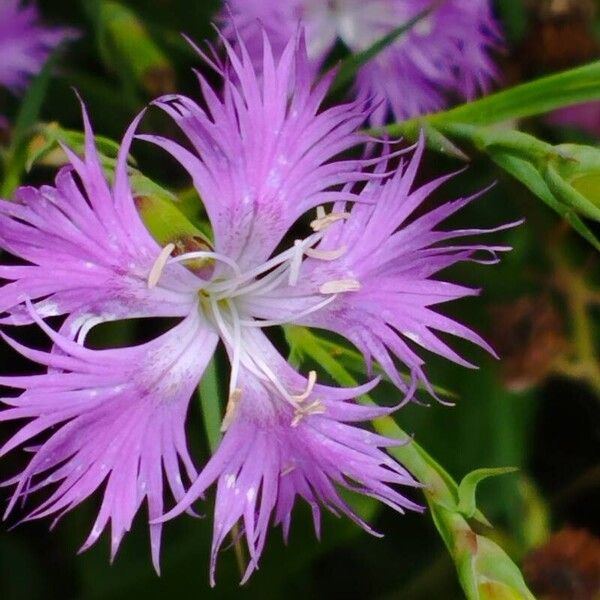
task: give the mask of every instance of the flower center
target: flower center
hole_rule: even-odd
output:
[[[319,287],[317,298],[313,304],[304,309],[292,312],[285,319],[269,320],[256,318],[244,311],[244,299],[265,294],[283,285],[297,286],[304,257],[327,261],[338,260],[346,251],[346,247],[324,252],[314,247],[323,239],[326,229],[334,223],[348,218],[350,213],[340,212],[327,214],[323,207],[318,207],[316,219],[311,222],[312,233],[304,239],[295,241],[292,247],[271,258],[262,264],[243,272],[235,261],[223,254],[211,251],[195,251],[173,256],[174,244],[168,244],[160,252],[148,275],[147,286],[152,288],[158,285],[162,274],[168,265],[200,259],[209,259],[222,264],[223,268],[217,269],[211,280],[203,281],[197,292],[199,308],[217,330],[227,349],[231,363],[231,372],[229,390],[229,400],[222,426],[225,431],[233,419],[242,394],[238,381],[241,366],[272,387],[295,409],[292,425],[296,426],[308,414],[320,414],[325,409],[318,400],[306,403],[313,391],[316,381],[316,374],[310,373],[306,390],[292,393],[265,360],[251,332],[253,328],[262,328],[280,325],[298,320],[323,308],[335,300],[340,293],[358,291],[361,284],[355,279],[348,278],[328,281]]]

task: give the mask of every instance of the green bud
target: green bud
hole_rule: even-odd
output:
[[[115,68],[126,82],[131,76],[146,92],[153,96],[171,92],[175,89],[175,76],[173,67],[151,38],[142,22],[134,12],[119,3],[108,0],[101,3],[99,14],[99,39],[101,53],[106,64],[111,68]]]
[[[513,473],[518,469],[511,467],[506,468],[494,468],[480,469],[473,471],[464,477],[459,486],[458,493],[459,500],[458,505],[458,512],[462,513],[466,518],[475,518],[477,513],[476,498],[476,492],[478,484],[485,479],[505,474]],[[485,525],[491,526],[485,517],[483,521],[479,516],[479,520]]]
[[[37,163],[45,166],[58,167],[65,165],[68,161],[66,156],[59,143],[65,144],[80,156],[84,154],[85,136],[82,132],[64,129],[57,122],[40,124],[29,141],[26,150],[26,169],[30,170]],[[103,167],[113,170],[115,165],[119,149],[118,143],[108,138],[101,136],[95,136],[96,147]]]
[[[151,234],[161,246],[173,244],[175,248],[173,252],[175,256],[191,252],[212,250],[211,242],[175,205],[173,201],[167,198],[160,187],[156,193],[151,194],[148,186],[153,184],[146,178],[142,178],[140,185],[132,184],[136,194],[134,200],[142,220]],[[183,264],[198,275],[206,275],[212,268],[214,263],[212,259],[191,259]]]
[[[518,567],[500,546],[489,538],[473,530],[465,518],[460,514],[440,506],[433,506],[432,510],[435,522],[453,557],[461,584],[468,600],[490,600],[503,599],[535,600],[528,588]]]
[[[562,201],[570,205],[582,214],[600,222],[600,149],[590,146],[571,144],[564,144],[555,147],[555,152],[548,160],[543,172],[545,181],[554,194]]]
[[[481,600],[523,600],[523,596],[522,593],[498,582],[490,582],[492,581],[480,584],[479,589],[479,593]]]

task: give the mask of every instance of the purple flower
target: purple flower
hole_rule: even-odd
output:
[[[405,151],[367,159],[340,158],[340,154],[368,140],[356,131],[368,116],[363,101],[319,110],[332,76],[313,84],[304,44],[293,39],[276,60],[267,41],[259,77],[244,46],[236,52],[226,43],[232,70],[218,69],[225,82],[220,96],[200,77],[206,109],[184,96],[168,96],[157,101],[189,138],[189,149],[157,136],[138,136],[165,148],[189,171],[210,219],[214,240],[212,249],[175,255],[173,243],[161,249],[139,221],[128,181],[126,160],[137,119],[124,137],[112,189],[105,183],[86,116],[87,147],[84,161],[69,153],[71,166],[60,171],[54,187],[20,189],[16,203],[0,202],[0,245],[27,264],[0,267],[0,276],[10,282],[0,289],[0,306],[7,324],[37,323],[54,342],[50,352],[29,349],[4,336],[17,351],[50,369],[43,375],[1,378],[0,383],[25,391],[16,398],[7,398],[0,420],[27,419],[27,423],[4,446],[2,454],[46,431],[48,435],[23,473],[12,479],[17,486],[10,507],[36,490],[56,483],[54,491],[27,518],[64,514],[106,482],[98,518],[85,547],[94,542],[111,520],[113,554],[145,499],[149,507],[153,554],[157,569],[161,522],[186,510],[215,482],[217,487],[211,572],[213,582],[217,553],[234,524],[241,520],[251,559],[244,580],[256,569],[271,522],[282,524],[286,536],[296,498],[304,498],[312,508],[317,534],[321,507],[346,515],[370,530],[343,500],[338,489],[349,488],[377,499],[399,511],[421,509],[401,494],[399,486],[418,486],[410,474],[385,453],[385,447],[405,442],[385,438],[354,425],[394,411],[395,407],[364,407],[353,400],[376,386],[377,379],[353,390],[320,385],[315,371],[300,375],[284,360],[263,330],[288,323],[315,326],[342,334],[362,351],[368,364],[375,358],[409,400],[417,382],[426,380],[417,345],[460,363],[464,362],[433,331],[448,332],[487,347],[476,334],[431,309],[437,304],[477,292],[432,278],[440,270],[459,261],[476,260],[481,251],[491,253],[491,262],[506,248],[454,241],[483,230],[438,231],[437,224],[470,202],[464,198],[424,213],[420,205],[447,177],[417,188],[414,181],[423,148],[422,140],[411,160],[389,174],[386,166]],[[223,441],[197,477],[186,450],[183,430],[188,401],[220,339],[231,363],[228,404],[222,421]],[[98,322],[134,316],[166,316],[183,318],[175,328],[143,346],[94,351],[84,346],[86,333]],[[161,518],[163,469],[178,505]],[[282,246],[291,227],[307,216],[311,226],[294,243]],[[67,315],[59,333],[49,328],[42,317]],[[399,376],[394,359],[404,362],[413,375],[410,386]],[[192,486],[184,493],[177,457],[183,461]],[[204,260],[203,277],[185,268],[190,261]]]
[[[48,28],[41,25],[38,10],[34,4],[26,4],[20,0],[0,0],[0,70],[0,84],[6,87],[15,93],[21,93],[25,88],[30,78],[39,72],[51,51],[63,40],[74,37],[74,31],[62,28]]]
[[[376,109],[370,117],[374,124],[382,124],[390,112],[400,120],[441,109],[447,104],[448,96],[458,96],[470,100],[482,91],[486,91],[498,73],[488,52],[500,43],[501,35],[492,13],[489,0],[446,0],[427,17],[359,70],[356,87],[373,99]],[[274,48],[279,52],[296,33],[299,21],[306,30],[309,55],[315,71],[321,66],[337,42],[341,41],[353,54],[364,51],[375,42],[432,5],[431,0],[292,0],[285,2],[270,0],[229,0],[221,15],[226,34],[233,43],[240,35],[257,63],[261,64],[262,30],[266,30]]]
[[[0,450],[2,455],[46,432],[49,438],[38,447],[26,469],[10,481],[17,486],[5,515],[11,512],[18,500],[52,484],[58,485],[48,498],[29,514],[28,519],[65,514],[106,483],[100,513],[84,548],[96,541],[110,519],[112,526],[112,556],[145,498],[151,520],[163,513],[163,467],[175,499],[183,498],[184,489],[178,461],[182,460],[190,481],[197,475],[186,449],[184,423],[190,396],[214,350],[218,338],[204,326],[195,307],[196,276],[178,264],[165,267],[160,284],[150,289],[146,282],[160,249],[139,220],[128,183],[126,160],[136,121],[123,140],[113,190],[108,186],[97,155],[89,122],[85,114],[86,154],[83,161],[66,149],[72,165],[59,171],[54,187],[19,188],[14,202],[0,201],[0,247],[24,260],[25,264],[0,267],[0,277],[8,282],[0,289],[0,309],[3,323],[17,325],[37,322],[55,343],[52,352],[27,349],[3,335],[4,339],[23,355],[48,368],[47,374],[1,378],[1,384],[25,391],[18,397],[2,399],[8,407],[0,413],[0,421],[29,420]],[[104,321],[148,316],[180,316],[185,318],[176,328],[154,341],[138,347],[99,351],[83,347],[86,335],[93,326]],[[150,525],[153,562],[158,570],[161,525]],[[40,318],[67,314],[59,334],[51,330]]]

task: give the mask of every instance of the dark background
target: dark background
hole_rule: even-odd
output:
[[[501,363],[468,346],[455,345],[481,368],[471,372],[430,357],[429,372],[432,381],[457,393],[456,406],[409,406],[396,417],[404,429],[411,432],[457,479],[477,467],[517,465],[520,473],[486,482],[480,490],[480,506],[498,527],[496,537],[519,563],[554,531],[569,525],[600,535],[600,395],[585,379],[566,376],[560,364],[577,353],[570,300],[575,280],[597,290],[598,256],[527,191],[482,159],[476,159],[468,170],[443,188],[433,202],[470,194],[496,180],[497,186],[452,223],[489,226],[524,216],[527,224],[495,238],[515,247],[499,267],[468,266],[453,269],[448,278],[484,289],[481,297],[464,300],[443,310],[484,333],[504,356]],[[321,544],[315,540],[306,506],[298,506],[288,548],[284,548],[279,530],[272,530],[259,570],[241,590],[233,550],[221,553],[217,588],[208,591],[208,559],[212,524],[210,496],[204,520],[184,517],[166,525],[162,556],[162,577],[157,577],[150,564],[145,511],[140,512],[133,532],[126,538],[113,566],[109,565],[107,536],[81,557],[75,554],[91,527],[99,503],[96,496],[62,520],[51,534],[47,522],[28,523],[9,531],[14,519],[0,530],[0,596],[1,600],[161,598],[233,598],[302,598],[445,599],[462,598],[450,560],[428,516],[401,516],[367,502],[362,507],[385,539],[374,539],[349,522],[326,516]],[[152,97],[153,88],[173,88],[199,97],[190,68],[200,63],[178,35],[181,30],[197,40],[214,36],[209,24],[217,2],[172,0],[123,2],[135,11],[174,68],[156,81],[141,83],[127,69],[101,56],[89,2],[47,0],[40,5],[48,22],[71,24],[83,33],[68,49],[44,101],[42,118],[80,129],[79,111],[70,86],[79,88],[99,134],[118,139],[135,113]],[[577,0],[565,14],[548,16],[548,1],[503,0],[496,5],[507,36],[506,50],[497,53],[505,86],[597,58],[597,25],[588,9],[595,4]],[[174,191],[189,186],[182,173],[161,155],[139,144],[133,151],[145,171]],[[589,133],[553,126],[541,118],[521,123],[521,128],[553,142],[577,140],[598,143]],[[199,461],[208,454],[199,409],[194,400],[188,421],[191,448]],[[430,154],[422,171],[423,180],[456,168],[457,163]],[[5,347],[0,348],[2,372],[25,372],[28,366]],[[18,471],[26,457],[16,452],[3,459],[0,472],[4,480]],[[99,345],[113,341],[118,332],[107,327],[92,339]],[[127,331],[137,339],[150,336],[154,329],[134,323]],[[587,326],[596,339],[598,306],[589,306]],[[37,345],[46,343],[34,330],[18,332],[18,338]],[[153,112],[143,126],[155,131],[169,127]],[[19,102],[5,94],[0,97],[6,113],[14,115]],[[53,172],[42,167],[28,175],[28,181],[47,180]],[[383,385],[378,393],[383,402],[394,401],[394,389]],[[7,439],[12,426],[2,425],[0,439]],[[0,501],[8,497],[8,489],[0,489]]]

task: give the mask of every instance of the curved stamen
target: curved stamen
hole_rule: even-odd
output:
[[[316,384],[317,378],[316,371],[312,370],[309,373],[308,379],[307,386],[305,390],[302,394],[298,395],[293,395],[294,400],[301,402],[305,401],[312,393]]]
[[[232,298],[252,293],[253,294],[263,294],[275,288],[288,276],[287,271],[289,267],[287,264],[282,264],[266,276],[258,280],[256,280],[245,286],[237,289],[228,293],[224,293],[217,295],[217,299]]]
[[[243,341],[243,332],[240,326],[239,314],[233,303],[227,303],[233,320],[233,333],[223,316],[215,299],[211,297],[210,304],[214,318],[224,340],[232,349],[232,369],[230,383],[230,398],[237,388],[237,380],[239,376],[239,368],[241,364],[257,375],[261,376],[271,382],[280,393],[294,408],[298,408],[298,404],[266,363],[260,357],[260,352],[249,352]]]
[[[269,327],[283,325],[295,321],[321,309],[331,303],[337,298],[337,294],[334,294],[309,308],[295,314],[291,315],[287,318],[279,320],[266,320],[244,319],[239,320],[241,325],[247,327]]]
[[[235,261],[225,255],[209,251],[193,251],[170,258],[167,257],[166,263],[171,264],[180,263],[189,260],[206,258],[211,259],[225,263],[233,269],[238,277],[242,275],[242,271]]]
[[[242,344],[241,327],[239,314],[233,302],[227,299],[227,304],[233,319],[233,332],[232,341],[233,348],[232,350],[233,354],[231,363],[230,388],[229,395],[231,396],[237,388],[237,382],[239,371],[241,358]]]
[[[343,246],[337,249],[329,251],[309,248],[305,251],[305,255],[311,258],[319,260],[328,261],[332,261],[336,260],[342,256],[347,252],[347,246]]]
[[[261,265],[241,275],[237,278],[221,282],[216,283],[210,286],[211,292],[218,293],[232,291],[239,287],[246,282],[254,279],[287,261],[299,252],[298,247],[294,246],[267,261]],[[323,234],[311,234],[300,243],[303,252],[305,248],[313,246],[323,237]]]
[[[91,317],[87,319],[80,329],[76,340],[78,344],[83,346],[88,333],[95,326],[105,321],[104,317]]]
[[[294,244],[294,248],[295,252],[292,257],[290,261],[289,270],[289,275],[288,284],[292,287],[296,285],[298,281],[302,264],[302,260],[304,255],[305,249],[303,248],[301,240],[295,240]],[[306,248],[306,252],[307,250],[310,248]]]

